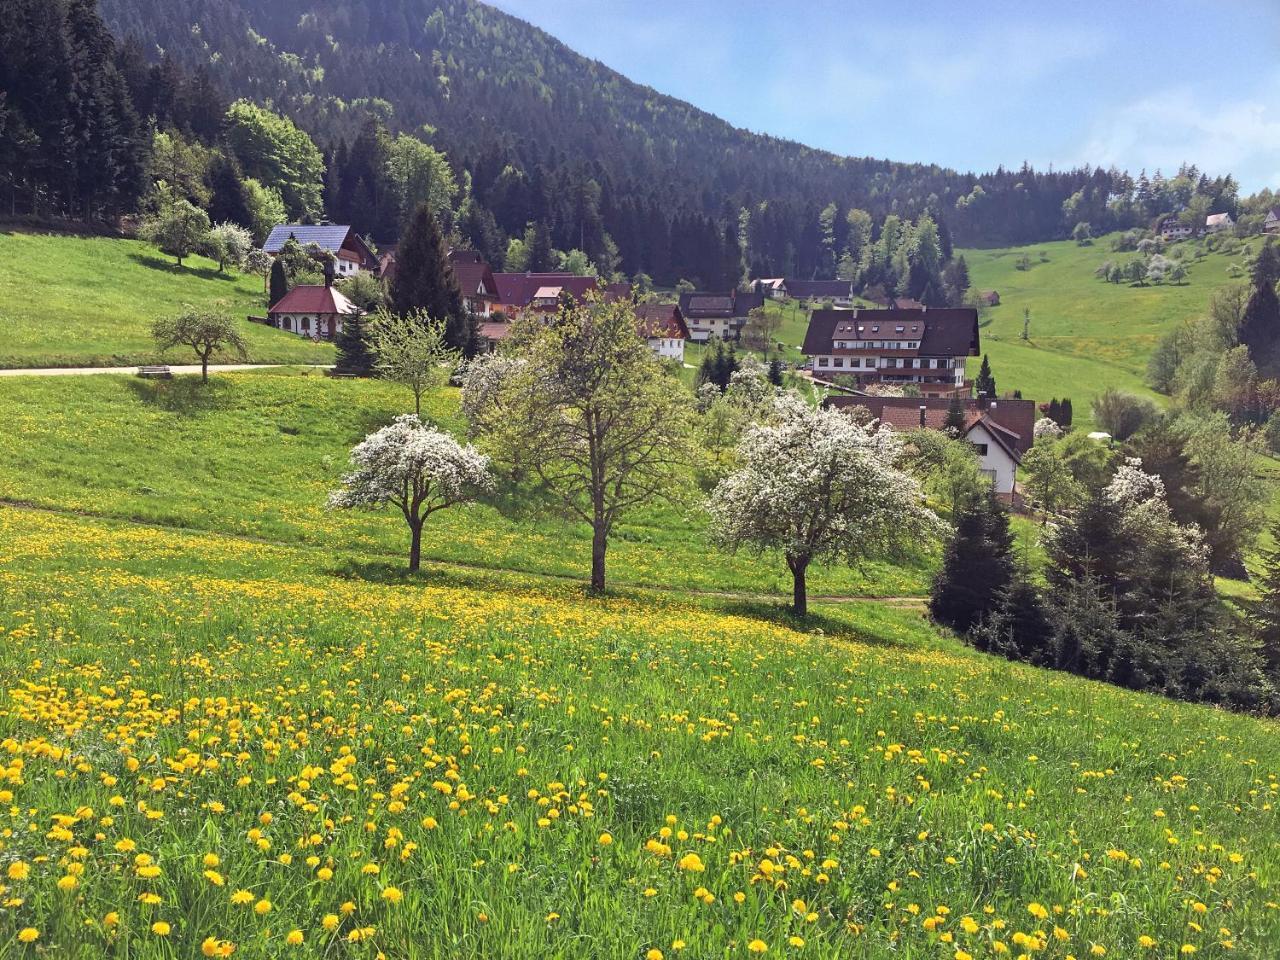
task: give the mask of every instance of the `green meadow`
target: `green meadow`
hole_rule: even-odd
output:
[[[181,268],[150,245],[131,240],[0,231],[0,259],[8,268],[0,274],[0,367],[117,366],[156,362],[191,363],[195,358],[177,349],[164,356],[157,352],[150,333],[153,321],[181,312],[186,306],[223,311],[237,320],[248,347],[250,362],[331,363],[334,348],[246,321],[248,315],[264,315],[265,295],[262,278],[229,271],[219,274],[215,263],[197,255],[187,259]]]
[[[381,383],[266,372],[156,383],[118,376],[0,380],[0,594],[0,957],[267,958],[908,958],[1265,957],[1280,935],[1280,731],[1274,722],[1175,703],[974,653],[898,603],[816,601],[812,620],[795,624],[767,594],[784,585],[773,563],[721,557],[705,547],[696,511],[661,508],[637,517],[610,551],[615,587],[605,599],[585,595],[585,533],[550,516],[530,492],[432,517],[427,530],[431,560],[417,577],[403,575],[402,532],[388,514],[330,514],[321,506],[353,441],[406,406],[407,394]],[[920,568],[824,573],[824,592],[919,591],[927,562]],[[455,394],[443,389],[428,404],[433,420],[460,430]]]

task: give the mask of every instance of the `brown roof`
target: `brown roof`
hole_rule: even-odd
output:
[[[504,305],[522,308],[529,306],[539,289],[546,287],[559,287],[577,299],[583,299],[588,292],[601,289],[598,278],[559,273],[498,273],[492,274],[496,287],[498,302]]]
[[[965,412],[965,434],[980,424],[985,426],[995,439],[1018,460],[1034,443],[1034,426],[1037,414],[1035,401],[1020,399],[967,399],[962,401]],[[839,395],[826,397],[825,405],[838,409],[858,406],[869,410],[874,417],[896,430],[907,431],[921,428],[921,409],[924,413],[924,428],[942,429],[953,401],[947,398],[883,397]]]
[[[695,291],[682,294],[679,299],[679,305],[684,316],[691,319],[704,318],[741,319],[747,317],[752,309],[763,307],[767,296],[761,291],[744,292],[731,290],[727,292],[709,291]]]
[[[805,299],[847,299],[852,297],[852,285],[850,281],[832,280],[810,280],[786,279],[785,286],[788,295],[794,298]]]
[[[269,314],[283,313],[346,314],[359,312],[357,307],[341,293],[330,285],[297,285],[269,309]]]
[[[667,304],[646,303],[636,305],[635,310],[639,323],[640,335],[647,339],[658,338],[689,339],[689,331],[678,304]]]
[[[918,340],[920,345],[915,356],[979,356],[979,333],[977,311],[971,308],[934,308],[917,310],[886,309],[846,310],[812,310],[802,350],[807,355],[826,355],[834,352],[833,343],[837,340]]]
[[[488,321],[480,323],[479,328],[480,336],[488,340],[496,341],[504,339],[509,333],[512,325],[508,322],[494,321]]]

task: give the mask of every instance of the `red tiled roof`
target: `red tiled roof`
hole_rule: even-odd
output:
[[[640,335],[647,339],[658,338],[689,339],[689,331],[678,304],[664,304],[646,303],[636,305],[635,310],[639,323]]]
[[[600,289],[599,281],[593,277],[584,277],[566,273],[494,273],[493,277],[497,290],[497,299],[500,304],[520,308],[528,307],[541,287],[559,287],[577,299],[582,300],[588,292]]]
[[[859,310],[816,310],[812,312],[802,351],[807,355],[830,355],[835,340],[917,340],[920,344],[916,355],[930,357],[979,356],[979,335],[977,311],[971,308],[934,308],[925,310],[879,309]]]
[[[979,424],[984,425],[996,440],[1018,460],[1034,443],[1034,425],[1037,415],[1035,402],[1031,400],[1003,399],[992,401],[981,399],[962,400],[964,406],[966,435]],[[924,408],[924,426],[929,429],[942,429],[953,401],[946,398],[884,397],[833,395],[824,400],[826,405],[838,409],[856,406],[865,408],[875,417],[895,430],[908,431],[921,428],[921,408]]]
[[[269,314],[285,313],[298,314],[345,314],[358,312],[358,308],[340,292],[331,286],[321,285],[297,285],[269,309]]]

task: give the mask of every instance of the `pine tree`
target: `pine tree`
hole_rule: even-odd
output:
[[[1007,589],[1014,576],[1012,549],[1014,541],[1007,512],[991,492],[983,496],[972,498],[958,509],[955,519],[956,529],[944,552],[943,564],[933,583],[929,607],[933,619],[965,634],[997,607],[1001,591]]]
[[[952,397],[943,425],[943,430],[953,437],[958,437],[963,433],[965,425],[965,407],[960,397]]]
[[[781,387],[783,384],[783,365],[781,359],[775,357],[770,361],[768,369],[768,376],[769,382],[775,386]]]
[[[984,354],[976,382],[976,389],[979,397],[996,398],[996,383],[991,371],[988,356]]]
[[[424,202],[414,214],[398,248],[396,272],[390,289],[390,299],[394,311],[405,316],[417,310],[424,311],[428,316],[445,323],[445,339],[448,346],[468,354],[474,347],[473,326],[465,311],[457,281],[448,259],[443,237],[438,224],[428,205]]]
[[[1055,396],[1049,403],[1046,415],[1048,419],[1052,420],[1060,426],[1062,425],[1062,409],[1059,401]]]
[[[534,224],[529,232],[529,256],[528,271],[536,273],[552,271],[555,266],[550,231],[546,222],[540,220]]]
[[[1072,403],[1070,398],[1064,398],[1061,402],[1061,416],[1060,425],[1065,429],[1069,429],[1072,424],[1073,416]]]
[[[273,306],[281,300],[289,292],[289,283],[283,262],[280,257],[276,257],[273,261],[270,273],[269,298],[269,306]]]
[[[217,151],[211,158],[206,177],[210,192],[209,213],[211,221],[215,223],[231,222],[252,230],[254,222],[239,166],[234,157],[223,151]]]
[[[335,340],[337,355],[334,372],[350,376],[367,377],[373,375],[376,359],[369,345],[366,317],[358,313],[350,315],[344,319],[343,328]]]
[[[1256,258],[1252,273],[1253,290],[1242,318],[1239,333],[1239,342],[1249,347],[1250,354],[1259,367],[1271,367],[1280,355],[1280,298],[1277,294],[1277,284],[1280,280],[1280,247],[1268,239]]]

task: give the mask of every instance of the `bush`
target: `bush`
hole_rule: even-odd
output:
[[[1158,409],[1150,399],[1131,394],[1110,387],[1093,400],[1092,408],[1095,421],[1116,440],[1123,442],[1134,434],[1157,415]]]

